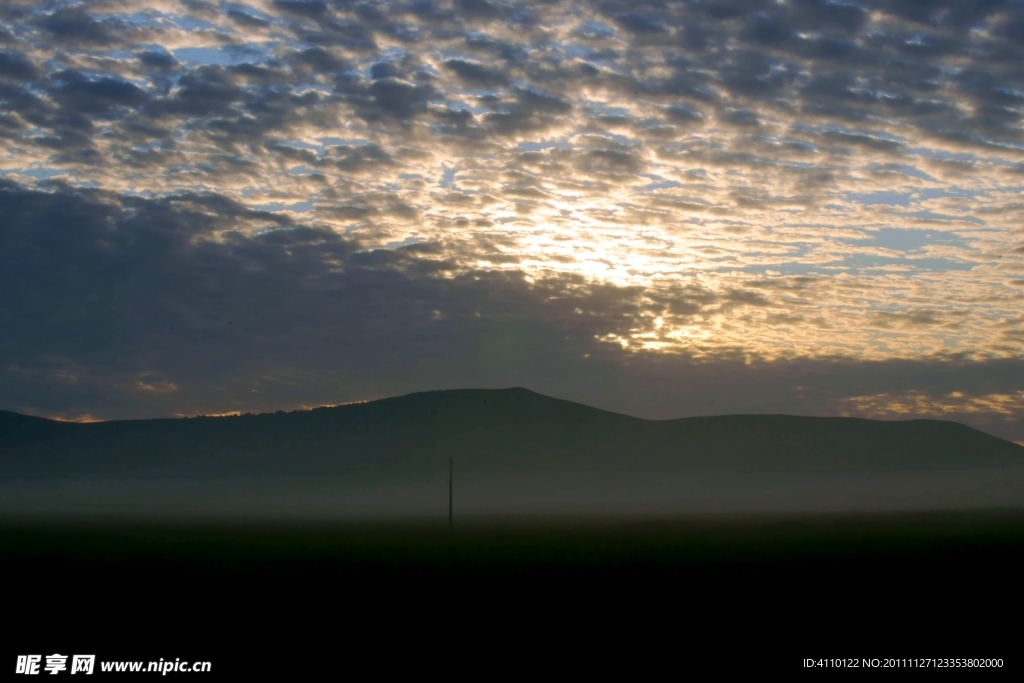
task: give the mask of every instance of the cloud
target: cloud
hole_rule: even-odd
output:
[[[451,59],[444,62],[444,66],[455,73],[463,80],[471,84],[477,84],[485,86],[502,86],[508,84],[508,77],[499,70],[490,68],[476,62],[457,59]]]
[[[498,19],[503,13],[502,8],[499,4],[490,2],[487,0],[455,0],[455,8],[458,13],[471,19]]]
[[[229,18],[240,26],[250,28],[265,28],[271,24],[269,22],[246,12],[229,8],[226,13]]]
[[[95,19],[82,7],[61,7],[52,13],[39,18],[38,25],[51,34],[53,38],[63,43],[86,45],[106,46],[116,41],[119,31],[122,27],[121,23],[115,20],[99,21]]]
[[[700,360],[684,355],[649,355],[632,351],[638,321],[653,309],[661,316],[696,321],[707,315],[741,316],[746,311],[779,305],[767,291],[805,292],[821,281],[800,277],[759,287],[722,291],[690,287],[654,299],[643,288],[593,284],[578,276],[565,275],[529,280],[521,272],[463,268],[447,255],[460,252],[437,244],[368,250],[355,240],[273,214],[255,211],[216,195],[180,194],[157,200],[57,185],[47,192],[8,185],[0,194],[3,213],[12,218],[2,235],[4,286],[13,305],[4,309],[3,382],[6,408],[73,415],[124,416],[264,407],[378,396],[433,386],[502,385],[519,380],[543,391],[653,417],[740,410],[877,413],[880,403],[862,397],[960,392],[981,397],[1015,395],[1020,361],[973,361],[963,358],[869,362],[838,358],[753,361],[737,348]],[[986,413],[976,401],[955,414],[1012,437],[1020,410],[1012,401]],[[933,405],[919,400],[901,416]],[[604,339],[627,340],[610,346]]]
[[[655,19],[638,13],[627,12],[613,16],[615,23],[627,31],[634,34],[658,34],[667,33],[668,29],[662,24]]]
[[[429,83],[417,83],[393,77],[377,78],[368,82],[360,78],[345,75],[336,80],[335,92],[341,100],[351,105],[359,116],[368,122],[385,121],[408,121],[427,111],[427,104],[436,97],[434,89]]]
[[[319,47],[313,47],[300,51],[293,52],[291,56],[295,63],[315,70],[325,74],[339,74],[350,69],[349,62],[327,50]]]
[[[171,55],[163,52],[149,51],[140,52],[138,57],[142,65],[157,72],[168,71],[174,70],[180,67],[180,63]]]
[[[22,54],[17,52],[0,52],[0,77],[16,81],[21,81],[32,80],[38,75],[39,71],[32,61]]]
[[[310,0],[273,0],[272,4],[274,8],[285,14],[317,20],[325,17],[328,13],[327,3]]]
[[[63,83],[52,91],[54,99],[64,108],[82,114],[95,116],[99,118],[106,118],[113,109],[121,107],[137,107],[147,102],[148,97],[145,91],[130,82],[114,78],[104,78],[90,80],[80,74],[73,72],[69,74],[62,74]]]
[[[980,386],[966,370],[957,384],[934,388],[926,378],[951,363],[979,369],[1017,361],[1024,352],[1020,187],[1024,106],[1019,7],[1011,3],[791,2],[421,3],[247,2],[222,6],[151,1],[130,5],[103,3],[5,6],[0,63],[0,146],[8,205],[34,232],[4,237],[21,257],[9,265],[38,288],[36,308],[21,309],[22,346],[10,350],[19,406],[32,406],[34,377],[87,397],[91,385],[115,412],[142,385],[177,389],[145,392],[152,408],[197,400],[204,373],[222,378],[226,401],[239,409],[262,371],[282,397],[302,383],[326,387],[299,351],[275,366],[283,349],[303,349],[341,378],[371,367],[392,391],[442,381],[443,369],[467,383],[547,377],[538,368],[567,367],[563,386],[587,396],[583,377],[599,359],[602,374],[628,384],[626,366],[644,377],[705,378],[710,374],[789,382],[805,368],[862,367],[878,383],[851,395],[836,379],[818,403],[779,398],[777,406],[835,408],[852,395],[1001,395],[1010,389]],[[185,351],[159,368],[144,356],[170,331],[147,316],[177,321],[173,338]],[[247,308],[249,289],[278,307],[260,319],[216,318],[217,306]],[[885,363],[905,363],[914,380],[882,389]],[[353,365],[335,364],[316,330],[352,350]],[[738,387],[707,400],[719,409],[753,404]],[[466,355],[491,359],[502,372],[487,370],[461,371]],[[136,335],[94,301],[104,300],[144,332]],[[63,325],[91,320],[78,343]],[[420,354],[440,359],[434,368],[413,373]],[[205,358],[193,376],[184,358]],[[36,282],[28,262],[54,280]],[[700,407],[676,396],[679,412]],[[360,391],[377,392],[368,373]],[[81,235],[60,228],[77,220]],[[369,313],[370,302],[395,314]],[[405,342],[397,330],[419,330]]]

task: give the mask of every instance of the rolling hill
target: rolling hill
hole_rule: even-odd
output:
[[[292,412],[224,417],[115,421],[85,424],[59,422],[0,411],[0,477],[7,481],[84,477],[163,478],[329,476],[355,472],[441,471],[451,456],[463,471],[522,471],[811,472],[908,471],[1015,466],[1024,463],[1024,448],[957,423],[933,420],[886,421],[777,415],[736,415],[651,421],[621,415],[515,388],[503,390],[452,390],[419,393],[359,404]]]

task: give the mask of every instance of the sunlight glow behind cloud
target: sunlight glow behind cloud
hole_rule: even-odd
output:
[[[16,0],[0,9],[0,170],[14,192],[81,192],[127,221],[148,200],[210,220],[182,243],[202,254],[227,249],[252,272],[271,267],[252,248],[279,240],[282,260],[317,249],[317,271],[288,275],[314,289],[358,268],[394,273],[426,287],[517,276],[543,300],[561,300],[573,337],[591,340],[566,353],[589,358],[591,342],[628,355],[751,360],[847,359],[876,362],[954,357],[980,362],[1024,356],[1024,127],[1024,16],[1020,2],[719,2],[506,3],[489,0],[348,3],[305,0],[70,2],[38,3]],[[936,412],[939,399],[848,397],[851,410]],[[135,377],[121,383],[151,394],[171,394],[184,383],[141,361]],[[87,361],[52,351],[47,362],[66,369]],[[984,394],[962,404],[1000,411],[1001,402]],[[10,376],[43,361],[22,355]],[[440,321],[456,319],[435,301]]]

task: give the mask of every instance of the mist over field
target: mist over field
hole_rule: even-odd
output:
[[[810,474],[754,474],[625,472],[621,473],[571,472],[552,474],[508,474],[503,476],[460,473],[455,490],[455,517],[489,515],[602,516],[613,515],[674,516],[682,514],[735,513],[825,513],[1020,508],[1024,503],[1024,467],[934,472]],[[6,484],[0,488],[0,511],[6,514],[43,516],[201,519],[208,518],[251,519],[444,518],[447,514],[447,476],[425,476],[394,480],[322,479],[192,481],[113,480],[60,482],[43,484]]]
[[[288,413],[208,418],[70,424],[6,414],[0,418],[0,468],[6,480],[0,490],[0,510],[25,513],[255,517],[293,516],[314,518],[440,516],[446,514],[449,458],[454,461],[454,497],[459,515],[515,514],[554,515],[892,511],[1017,507],[1024,505],[1024,448],[964,426],[935,420],[884,422],[844,418],[803,418],[787,416],[731,416],[650,421],[602,411],[520,389],[429,392],[362,404]]]

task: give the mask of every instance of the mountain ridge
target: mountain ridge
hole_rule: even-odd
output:
[[[0,410],[0,478],[20,480],[86,476],[174,477],[328,475],[356,471],[400,471],[433,470],[455,457],[461,468],[579,469],[705,471],[837,471],[917,470],[1024,465],[1024,448],[960,423],[927,419],[888,421],[841,417],[814,417],[779,414],[742,414],[649,420],[608,411],[514,387],[506,389],[454,389],[413,393],[385,399],[296,411],[195,418],[157,418],[72,424]]]

